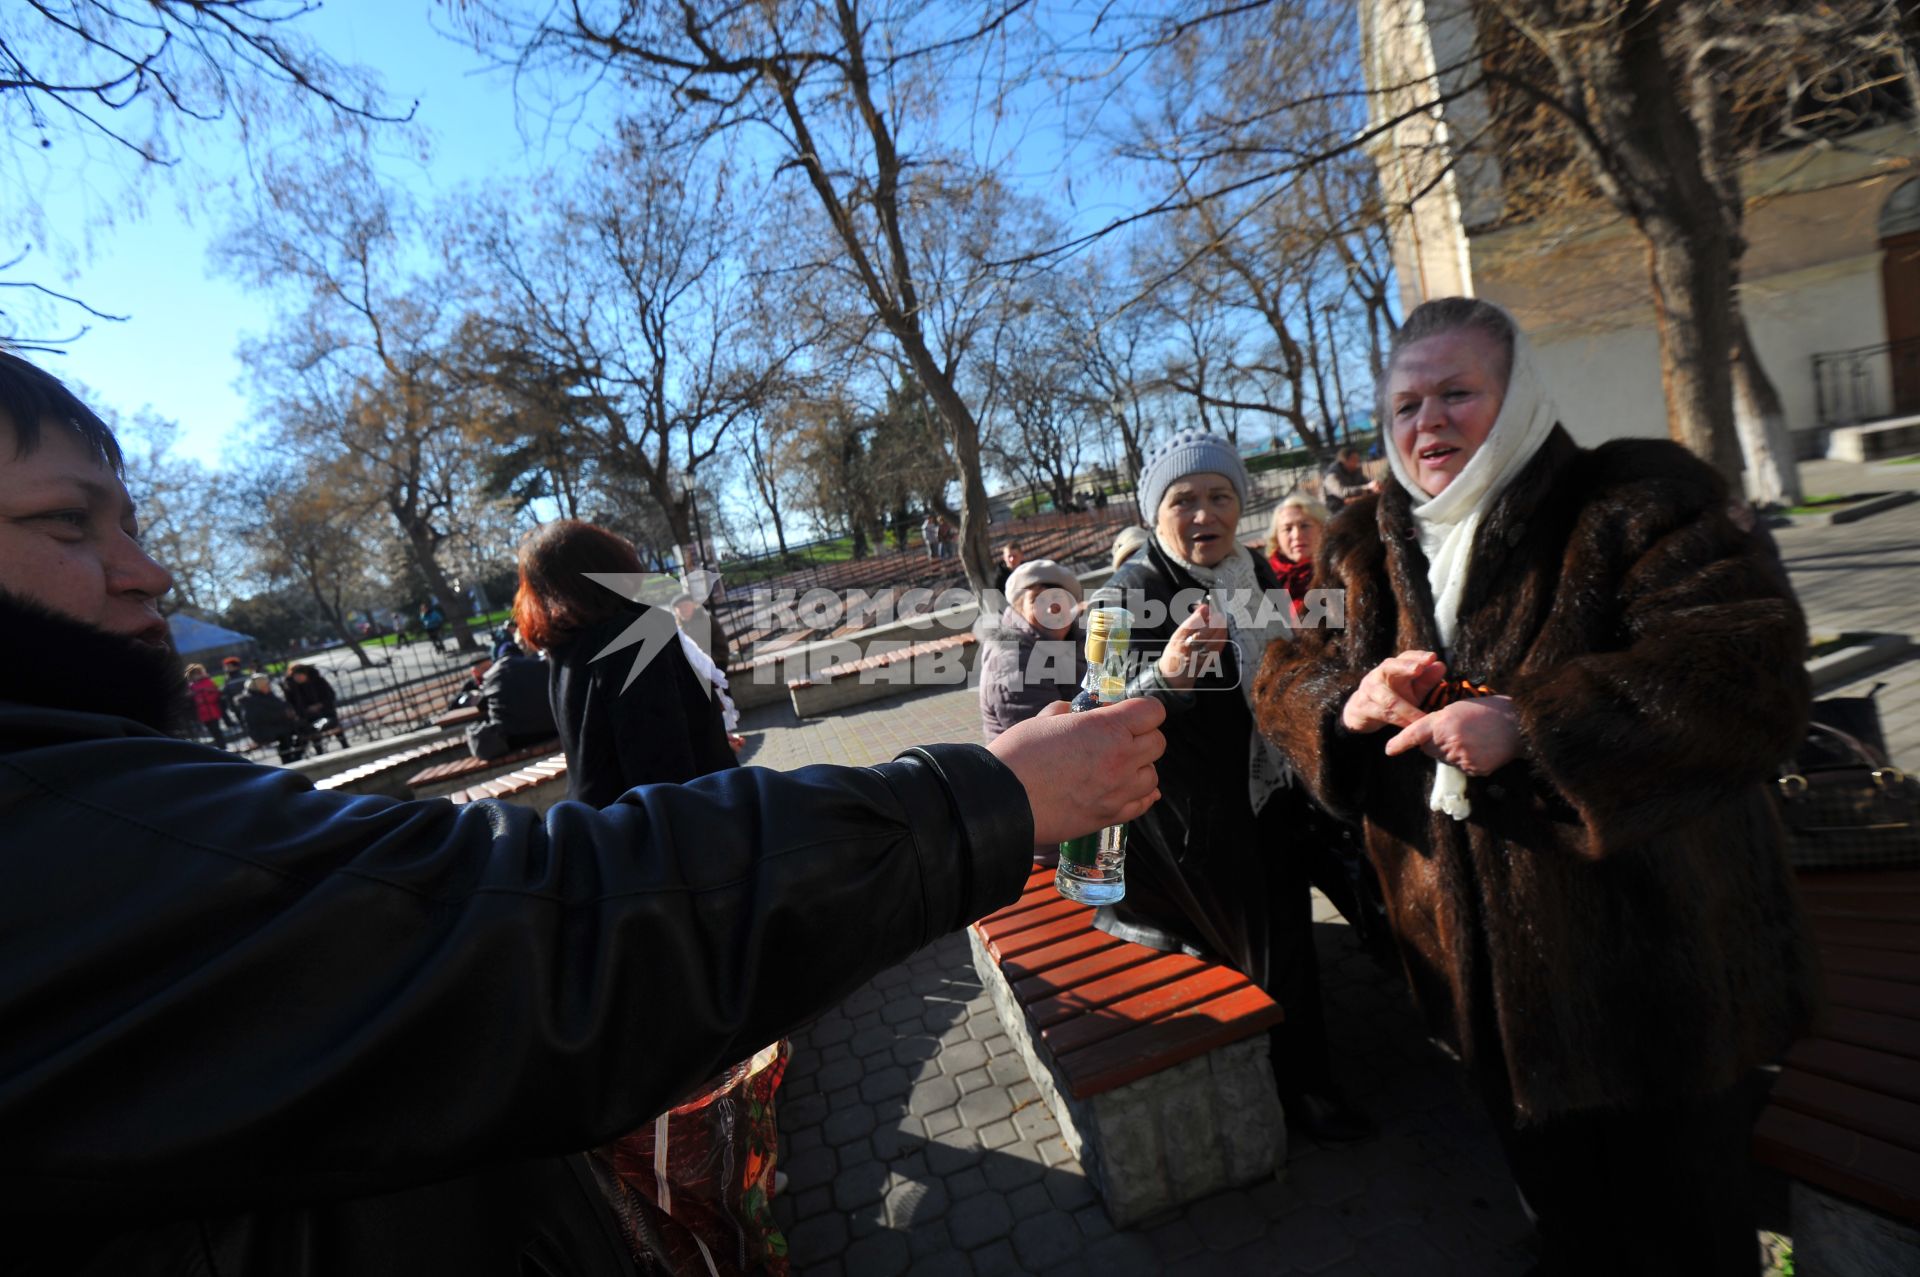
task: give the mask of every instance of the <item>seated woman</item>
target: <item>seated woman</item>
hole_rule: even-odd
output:
[[[1308,864],[1301,841],[1309,806],[1278,755],[1253,728],[1250,679],[1269,643],[1284,647],[1290,633],[1290,604],[1263,557],[1235,540],[1249,481],[1235,447],[1223,438],[1191,429],[1175,435],[1147,458],[1138,485],[1139,509],[1154,531],[1141,550],[1120,566],[1101,594],[1117,592],[1136,617],[1132,648],[1147,661],[1128,689],[1131,695],[1152,695],[1167,704],[1166,753],[1158,764],[1162,801],[1129,826],[1126,898],[1096,915],[1096,927],[1156,949],[1189,951],[1233,966],[1280,1003],[1287,1019],[1271,1036],[1273,1068],[1289,1128],[1322,1139],[1358,1139],[1370,1133],[1371,1125],[1341,1097],[1332,1082],[1313,940]]]
[[[1752,1274],[1758,1261],[1747,1170],[1752,1109],[1737,1085],[1804,1025],[1814,985],[1776,817],[1764,785],[1802,735],[1809,697],[1803,615],[1755,540],[1729,520],[1726,488],[1706,465],[1668,441],[1630,438],[1583,451],[1560,426],[1512,317],[1486,302],[1453,297],[1417,307],[1393,341],[1385,393],[1393,483],[1353,504],[1330,527],[1318,560],[1328,585],[1345,589],[1347,630],[1303,631],[1294,645],[1270,650],[1257,687],[1259,722],[1326,805],[1360,819],[1407,973],[1436,1034],[1457,1049],[1475,1077],[1542,1240],[1545,1273]]]
[[[329,734],[335,736],[342,748],[351,743],[339,721],[337,692],[326,678],[313,666],[303,663],[290,664],[282,683],[283,696],[288,706],[304,724],[302,736],[312,747],[316,756],[323,751],[324,738]]]
[[[1273,512],[1265,545],[1269,566],[1298,609],[1313,578],[1315,556],[1328,516],[1325,507],[1303,495],[1296,493],[1285,498]]]
[[[1007,605],[998,618],[985,617],[977,628],[982,646],[978,695],[985,739],[989,743],[1015,724],[1032,717],[1054,701],[1072,701],[1087,667],[1083,649],[1072,635],[1083,592],[1080,581],[1064,567],[1049,558],[1022,562],[1007,578]]]

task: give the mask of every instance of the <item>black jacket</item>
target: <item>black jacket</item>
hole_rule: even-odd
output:
[[[548,650],[551,705],[568,764],[569,798],[598,806],[612,802],[640,776],[653,783],[679,783],[738,765],[725,733],[718,702],[692,668],[680,646],[672,612],[637,603]],[[640,642],[597,657],[638,622],[645,633]],[[655,652],[628,684],[636,659],[651,643]]]
[[[302,719],[311,722],[326,718],[337,718],[337,692],[317,670],[308,670],[304,681],[287,676],[282,682],[282,693],[289,708]]]
[[[580,1151],[632,1130],[719,1067],[782,1035],[932,939],[1014,899],[1029,871],[1033,824],[1020,782],[978,746],[940,746],[871,768],[735,769],[688,786],[637,790],[605,813],[564,802],[545,815],[501,803],[408,802],[317,792],[299,775],[158,734],[129,720],[0,700],[0,1217],[8,1274],[467,1274],[630,1274],[633,1269]]]
[[[248,736],[257,743],[268,743],[300,730],[303,724],[286,703],[272,693],[249,689],[240,696],[236,703],[236,712]]]
[[[1287,973],[1274,969],[1275,901],[1284,884],[1276,863],[1284,830],[1299,816],[1299,792],[1285,788],[1272,794],[1257,821],[1246,787],[1253,719],[1238,684],[1256,671],[1240,669],[1235,645],[1227,643],[1219,672],[1203,675],[1190,695],[1169,698],[1165,755],[1156,762],[1162,799],[1129,826],[1125,900],[1096,913],[1097,928],[1160,949],[1187,949],[1230,964],[1266,989]],[[1166,613],[1157,625],[1136,624],[1132,646],[1144,662],[1157,659],[1168,638],[1205,591],[1153,541],[1118,570],[1103,589],[1137,594],[1160,604]],[[1263,589],[1280,590],[1265,557],[1243,549],[1254,561],[1256,578]]]
[[[481,682],[481,702],[484,719],[499,725],[505,733],[510,746],[517,748],[553,739],[557,733],[548,693],[548,672],[545,663],[537,658],[520,654],[516,648],[514,654],[494,662]]]

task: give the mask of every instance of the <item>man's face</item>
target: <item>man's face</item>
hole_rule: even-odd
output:
[[[1009,545],[1003,548],[1003,563],[1010,568],[1018,567],[1024,560],[1024,552],[1016,545]]]
[[[81,440],[62,424],[45,422],[38,447],[27,455],[12,455],[12,425],[0,419],[0,587],[98,630],[163,646],[168,643],[168,629],[157,609],[157,600],[173,587],[172,576],[139,548],[134,506],[119,478],[90,455]]]

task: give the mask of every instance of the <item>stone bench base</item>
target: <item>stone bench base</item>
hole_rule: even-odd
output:
[[[1270,1066],[1266,1033],[1258,1033],[1132,1082],[1084,1099],[1073,1097],[1053,1068],[1050,1054],[1034,1040],[1030,1022],[977,930],[968,929],[974,964],[1030,1074],[1068,1142],[1099,1191],[1114,1226],[1125,1228],[1157,1213],[1228,1188],[1273,1177],[1284,1169],[1287,1133]]]

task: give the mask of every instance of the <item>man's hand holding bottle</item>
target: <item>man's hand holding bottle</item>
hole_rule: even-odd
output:
[[[1058,843],[1134,819],[1146,811],[1160,796],[1153,764],[1165,751],[1165,740],[1158,729],[1165,717],[1165,707],[1153,698],[1138,698],[1083,713],[1070,714],[1066,702],[1056,702],[1037,716],[1007,730],[987,747],[1017,775],[1026,789],[1034,819],[1035,845]]]

